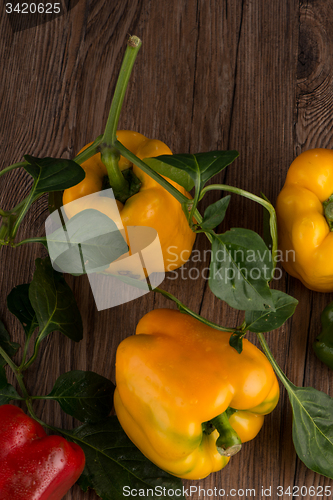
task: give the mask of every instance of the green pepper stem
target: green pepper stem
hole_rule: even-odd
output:
[[[76,156],[73,160],[74,161],[80,165],[85,161],[92,157],[93,156],[97,153],[98,153],[99,149],[98,149],[102,141],[103,137],[103,135],[99,135],[95,140],[90,146]]]
[[[219,453],[223,456],[231,457],[240,451],[242,446],[241,440],[235,430],[231,427],[226,411],[216,417],[210,420],[210,421],[219,433],[219,437],[216,441],[216,446]]]
[[[110,185],[115,192],[116,199],[128,198],[128,193],[129,189],[128,184],[121,171],[118,164],[120,156],[118,151],[114,148],[117,138],[117,129],[121,110],[124,98],[135,60],[142,43],[140,39],[136,36],[132,36],[128,39],[127,46],[117,82],[107,122],[106,127],[101,142],[100,149],[102,161],[106,167],[108,174]]]
[[[200,213],[197,208],[196,208],[194,212],[194,217],[197,222],[200,225],[202,223],[203,219],[202,215]],[[203,231],[205,234],[207,238],[210,242],[211,244],[213,241],[213,237],[211,233],[206,231]]]
[[[106,126],[103,137],[103,143],[105,143],[106,147],[110,147],[114,146],[120,114],[124,98],[135,60],[142,44],[141,40],[135,36],[130,36],[127,42],[127,46],[117,82]]]
[[[45,427],[50,428],[48,429],[54,430],[54,428],[49,426],[38,418],[35,413],[32,406],[31,401],[33,398],[29,394],[24,383],[23,377],[20,372],[20,368],[14,363],[1,346],[0,347],[0,354],[5,360],[8,364],[14,373],[21,390],[24,397],[22,398],[14,398],[17,400],[24,400],[27,406],[29,412],[33,419]]]
[[[19,162],[11,165],[7,167],[0,171],[0,176],[1,176],[9,172],[14,169],[18,168],[23,167],[26,165],[28,165],[28,162],[24,161],[23,162]]]
[[[45,247],[47,244],[47,238],[45,237],[33,237],[35,238],[30,238],[22,240],[19,242],[12,245],[14,247],[18,247],[24,244],[31,243],[40,243],[44,245]]]
[[[152,169],[145,163],[141,160],[118,141],[116,141],[115,146],[117,149],[124,157],[137,166],[144,172],[157,182],[172,195],[182,204],[190,201],[186,196],[179,191],[170,183],[163,177]]]
[[[41,334],[39,334],[35,342],[34,349],[34,351],[31,357],[28,361],[27,363],[26,363],[22,366],[20,368],[21,371],[25,371],[35,360],[37,357],[39,350],[41,340],[40,339]]]
[[[13,371],[16,373],[18,366],[14,363],[10,357],[2,347],[0,345],[0,354]]]
[[[29,346],[30,342],[31,336],[26,340],[24,347],[24,349],[21,363],[19,367],[18,366],[18,371],[21,372],[25,364],[27,356]]]
[[[221,326],[206,319],[197,314],[190,309],[186,306],[172,294],[160,288],[157,287],[152,290],[155,292],[157,292],[176,303],[177,305],[180,309],[201,322],[217,330],[227,332],[233,333],[238,330],[236,329],[229,328],[222,326]]]
[[[284,386],[288,391],[290,383],[290,381],[289,380],[281,369],[277,363],[270,350],[266,342],[263,334],[261,333],[256,333],[262,348],[266,356],[270,362],[274,370]]]
[[[194,198],[192,203],[192,207],[188,218],[189,225],[192,230],[193,226],[193,217],[195,212],[196,212],[200,194],[200,182],[198,178],[196,184],[195,182],[195,187]]]
[[[272,249],[273,271],[274,272],[276,266],[277,260],[278,241],[277,230],[277,226],[276,213],[274,207],[267,201],[251,193],[241,189],[231,186],[220,184],[213,184],[204,188],[201,193],[200,200],[202,199],[205,194],[209,191],[214,190],[221,190],[231,192],[239,195],[249,199],[256,202],[261,205],[269,211],[270,217],[270,231],[272,238]]]
[[[118,151],[115,148],[103,146],[101,149],[101,157],[102,161],[106,167],[111,188],[114,190],[116,198],[121,197],[123,193],[126,197],[126,193],[128,190],[128,184],[119,168],[118,164],[120,156]]]
[[[41,195],[41,194],[34,195],[34,186],[33,189],[28,196],[12,209],[2,214],[3,218],[2,224],[0,228],[0,245],[9,244],[14,247],[19,246],[13,243],[20,224],[30,207]]]
[[[25,370],[33,363],[37,356],[39,351],[40,344],[44,337],[45,330],[46,330],[48,325],[45,325],[43,329],[40,331],[39,332],[37,337],[35,341],[34,350],[33,354],[26,364],[25,362],[24,367],[20,367],[20,370],[23,371]]]
[[[21,398],[25,400],[30,397],[29,396],[25,387],[22,376],[19,372],[19,370],[18,366],[14,363],[10,357],[2,347],[0,347],[0,354],[13,371],[15,375],[19,385],[22,391],[24,398]],[[14,398],[17,399],[19,398]]]
[[[35,198],[34,187],[28,196],[25,204],[20,211],[18,216],[15,222],[11,232],[11,238],[14,240],[20,225],[22,221],[29,209],[32,204],[35,200]]]

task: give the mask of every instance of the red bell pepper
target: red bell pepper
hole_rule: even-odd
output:
[[[0,406],[0,500],[61,500],[66,493],[81,475],[85,464],[85,458],[83,450],[76,444],[68,442],[64,438],[55,435],[47,436],[42,426],[23,412],[20,408],[10,404]]]

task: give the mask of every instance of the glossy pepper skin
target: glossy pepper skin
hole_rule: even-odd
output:
[[[199,479],[223,468],[230,459],[218,453],[216,443],[219,434],[216,429],[210,433],[206,432],[206,423],[224,412],[230,407],[236,410],[229,418],[229,422],[243,442],[253,439],[263,425],[263,415],[272,411],[279,400],[279,387],[271,365],[263,353],[247,340],[243,340],[243,351],[240,355],[229,344],[230,333],[218,331],[185,314],[169,309],[153,310],[143,317],[138,324],[135,335],[125,339],[118,347],[116,358],[116,389],[114,398],[116,414],[124,430],[137,447],[153,462],[161,468],[178,477],[189,479]]]
[[[278,225],[279,245],[283,255],[282,263],[286,271],[291,275],[301,280],[305,286],[312,290],[323,292],[333,292],[333,233],[324,215],[324,205],[333,193],[333,150],[319,148],[306,151],[298,156],[290,166],[284,186],[278,197],[276,208]]]
[[[85,457],[81,448],[76,444],[67,442],[64,438],[55,435],[47,436],[41,425],[27,415],[19,408],[13,405],[2,405],[0,409],[0,500],[61,500],[66,493],[73,485],[82,473],[85,463]]]
[[[165,271],[171,271],[181,266],[189,259],[195,239],[195,233],[190,229],[180,203],[170,194],[156,182],[135,165],[133,165],[134,173],[141,182],[141,187],[139,192],[128,199],[124,205],[117,201],[122,223],[125,226],[146,226],[154,228],[158,234],[163,254]],[[101,191],[104,177],[108,175],[106,168],[102,162],[100,152],[81,165],[86,174],[85,179],[75,186],[64,191],[63,200],[64,205],[87,195]],[[117,138],[124,146],[141,159],[172,153],[166,144],[158,140],[151,140],[136,132],[122,130],[117,132]],[[110,212],[110,204],[106,205],[103,200],[96,200],[96,206],[89,205],[89,208],[96,208],[110,217],[117,223],[117,214]],[[121,156],[119,162],[119,166],[122,171],[132,166],[128,160]],[[189,198],[191,197],[180,185],[168,179],[170,183]],[[79,208],[71,212],[65,208],[67,215],[72,216],[80,210],[88,208],[84,203]],[[157,272],[163,269],[156,269]]]
[[[320,334],[317,338],[313,345],[315,353],[319,359],[333,370],[333,302],[331,302],[323,311],[321,315],[322,330]]]

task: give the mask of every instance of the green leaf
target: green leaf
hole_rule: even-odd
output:
[[[2,349],[6,352],[8,356],[12,358],[16,353],[20,346],[21,345],[10,341],[10,337],[2,321],[0,321],[0,345]],[[0,367],[4,367],[7,363],[1,355],[0,356]]]
[[[114,384],[109,380],[102,376],[90,371],[71,371],[60,376],[57,380],[51,392],[47,397],[57,401],[60,405],[63,411],[83,422],[94,423],[106,418],[110,413],[113,407],[113,402]]]
[[[45,192],[58,191],[63,190],[71,187],[77,184],[83,180],[85,176],[85,173],[81,166],[72,160],[52,158],[44,158],[40,159],[26,154],[23,158],[29,163],[23,167],[35,180],[35,186],[34,191],[36,196]]]
[[[77,342],[83,338],[83,329],[81,316],[72,291],[65,281],[62,275],[53,269],[49,258],[36,260],[36,269],[29,290],[29,296],[31,304],[36,314],[39,327],[39,341],[43,339],[50,333],[56,330],[61,332],[71,339]]]
[[[127,182],[129,187],[129,193],[128,191],[129,197],[130,197],[139,192],[142,184],[140,180],[138,178],[134,173],[132,168],[129,168],[122,171],[122,174]]]
[[[213,152],[208,152],[193,154],[162,155],[156,158],[156,160],[175,168],[183,171],[189,175],[192,180],[194,185],[198,186],[200,190],[208,180],[223,170],[235,160],[239,155],[237,151],[211,151]]]
[[[242,343],[244,335],[244,332],[234,332],[230,337],[229,341],[229,345],[235,349],[238,353],[239,354],[241,354],[243,349],[243,343]]]
[[[84,492],[92,488],[102,500],[124,500],[124,491],[137,490],[138,497],[146,497],[155,500],[162,498],[173,500],[185,498],[182,493],[182,483],[180,479],[170,475],[153,464],[136,448],[123,431],[116,417],[113,416],[99,424],[84,424],[69,435],[67,430],[65,436],[76,442],[84,451],[86,458],[86,466],[78,482]],[[164,488],[168,490],[178,490],[176,494],[163,496],[158,492]]]
[[[106,269],[113,261],[128,251],[128,246],[121,233],[114,222],[106,215],[94,209],[86,209],[73,216],[66,224],[47,236],[47,243],[50,256],[56,267],[63,272],[74,274],[82,274]]]
[[[235,309],[258,311],[266,311],[268,307],[273,311],[274,305],[268,283],[272,273],[272,261],[270,252],[258,234],[248,229],[237,228],[213,237],[212,250],[212,258],[210,266],[209,285],[215,295]]]
[[[329,478],[333,479],[333,398],[322,392],[310,387],[303,388],[297,387],[289,381],[287,385],[285,384],[293,410],[293,440],[296,452],[301,461],[310,469]]]
[[[181,186],[187,191],[190,191],[194,186],[194,182],[189,174],[185,171],[164,162],[155,157],[156,158],[145,158],[143,161],[151,168],[156,172],[165,177],[175,182]]]
[[[5,370],[3,366],[0,366],[0,406],[6,404],[7,404],[12,400],[20,400],[22,399],[17,392],[14,387],[7,382],[7,379]]]
[[[12,231],[16,220],[20,211],[20,209],[16,209],[18,210],[14,213],[10,213],[1,217],[0,232],[1,233],[0,240],[0,245],[6,244],[6,245],[11,241],[12,237]]]
[[[275,310],[274,312],[270,310],[264,311],[246,311],[245,318],[247,324],[245,328],[253,332],[268,332],[276,329],[283,325],[286,320],[294,314],[298,301],[294,298],[280,291],[272,290],[271,292]]]
[[[325,308],[322,312],[321,319],[322,331],[318,334],[313,346],[314,351],[317,357],[331,369],[333,370],[333,302],[330,302]]]
[[[310,469],[329,478],[333,479],[333,399],[326,394],[311,387],[298,387],[291,383],[279,367],[268,346],[262,333],[257,333],[257,336],[264,351],[274,369],[287,391],[293,411],[293,440],[296,452],[301,461]]]
[[[23,284],[15,287],[10,293],[7,297],[7,306],[10,312],[18,318],[22,325],[26,334],[27,339],[29,339],[38,325],[36,314],[31,304],[29,297],[29,288],[30,284]]]
[[[224,219],[231,197],[230,195],[222,198],[216,202],[207,207],[204,214],[203,220],[201,224],[201,228],[205,230],[209,230],[213,229],[219,225]]]

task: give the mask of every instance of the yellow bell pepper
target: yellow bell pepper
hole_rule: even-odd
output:
[[[189,259],[195,239],[195,234],[190,228],[180,203],[169,193],[155,181],[134,164],[132,170],[141,182],[140,191],[128,199],[125,204],[117,202],[121,220],[106,198],[102,196],[96,198],[93,202],[82,199],[82,204],[76,204],[74,208],[66,207],[66,204],[102,190],[103,181],[107,174],[106,168],[102,162],[100,152],[86,161],[81,165],[86,174],[85,179],[75,186],[64,191],[63,202],[67,215],[70,217],[87,208],[94,208],[109,216],[117,225],[130,226],[145,226],[153,228],[157,231],[162,249],[164,262],[164,271],[171,271],[181,266]],[[117,132],[117,138],[124,146],[141,159],[172,153],[168,146],[158,140],[151,140],[136,132],[122,130]],[[121,156],[119,162],[119,166],[122,171],[133,166],[128,160]],[[191,198],[184,188],[168,179],[170,183],[189,198]],[[163,271],[157,268],[153,271]],[[139,233],[137,240],[141,238]],[[89,143],[82,151],[90,145]]]
[[[284,186],[278,197],[276,208],[278,225],[279,245],[282,255],[282,265],[289,274],[301,280],[307,288],[321,292],[333,292],[333,228],[331,218],[333,221],[333,150],[316,148],[305,152],[299,155],[290,166]]]
[[[116,414],[124,430],[137,447],[153,462],[161,468],[176,476],[188,479],[199,479],[223,468],[235,452],[239,451],[241,443],[254,438],[260,430],[264,420],[263,415],[272,411],[279,400],[279,386],[271,365],[263,353],[247,340],[243,339],[243,350],[240,355],[229,344],[230,333],[218,331],[190,316],[174,310],[160,309],[149,312],[137,324],[136,335],[126,338],[118,347],[116,358],[116,389],[114,397]]]

